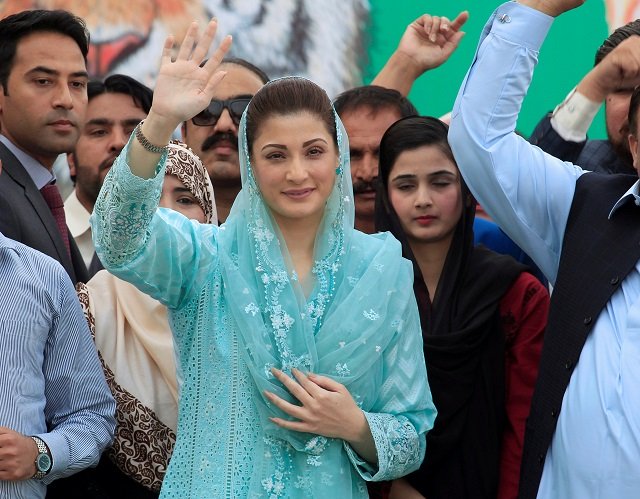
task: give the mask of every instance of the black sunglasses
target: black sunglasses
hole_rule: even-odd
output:
[[[199,126],[213,126],[216,124],[225,108],[229,111],[230,116],[236,126],[238,126],[243,113],[247,107],[251,99],[250,97],[242,97],[225,100],[212,100],[207,108],[192,118],[193,124]]]

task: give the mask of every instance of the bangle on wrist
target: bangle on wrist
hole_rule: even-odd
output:
[[[142,145],[144,149],[152,153],[158,154],[162,154],[167,150],[168,146],[158,146],[151,143],[142,132],[141,127],[145,120],[142,120],[136,127],[134,131],[135,136],[138,142]]]

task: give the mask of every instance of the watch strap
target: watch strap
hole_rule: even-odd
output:
[[[36,436],[31,436],[32,440],[35,442],[38,449],[38,455],[36,458],[36,472],[32,478],[37,479],[42,479],[48,474],[52,467],[53,461],[49,450],[47,445],[43,440]],[[38,460],[42,454],[44,454],[49,457],[50,463],[50,467],[46,470],[40,470],[38,466]]]

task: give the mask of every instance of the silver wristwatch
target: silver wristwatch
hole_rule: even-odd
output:
[[[45,442],[40,438],[35,436],[31,436],[37,446],[38,450],[38,454],[35,461],[36,472],[32,478],[37,479],[41,479],[45,477],[50,471],[53,464],[53,460],[50,452]]]

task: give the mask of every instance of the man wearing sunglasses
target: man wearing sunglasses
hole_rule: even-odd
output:
[[[207,109],[182,125],[183,140],[202,160],[214,185],[217,211],[220,222],[225,220],[236,197],[240,190],[241,186],[238,152],[238,129],[241,116],[253,95],[270,80],[263,71],[245,60],[236,58],[226,58],[220,68],[228,73],[217,87],[213,98]]]

